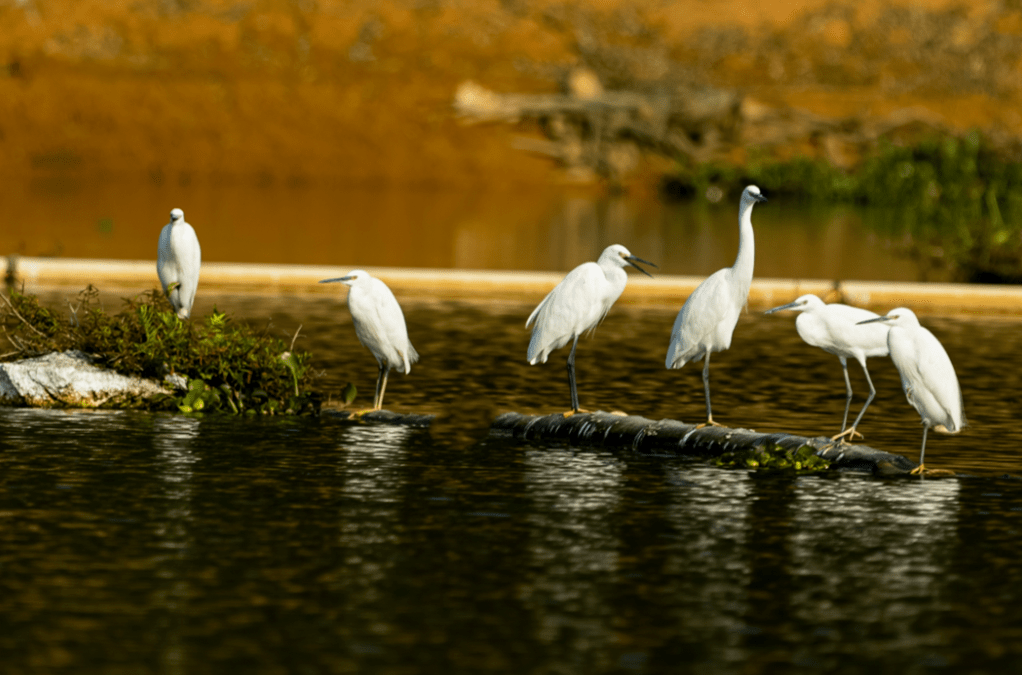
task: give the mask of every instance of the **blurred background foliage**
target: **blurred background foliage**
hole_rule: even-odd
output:
[[[326,183],[464,189],[482,185],[509,189],[584,181],[587,187],[655,193],[666,175],[671,195],[704,194],[708,187],[748,179],[801,199],[843,201],[879,207],[876,228],[904,240],[907,253],[950,269],[959,280],[1012,281],[1022,279],[1019,257],[1018,170],[1022,133],[1022,7],[1017,0],[860,0],[758,1],[560,0],[149,0],[126,3],[105,0],[0,0],[0,176],[33,180],[142,176],[159,185],[243,183],[258,188]],[[600,124],[583,118],[571,134],[557,117],[511,119],[509,124],[466,124],[451,105],[459,85],[472,80],[493,91],[572,95],[572,77],[581,70],[592,74],[598,90],[635,93],[653,103],[638,106],[639,121],[671,130],[668,144],[636,138],[635,125],[603,144]],[[664,120],[658,106],[660,101],[715,102],[714,114]],[[609,162],[577,148],[587,142],[614,149],[626,170],[606,171]],[[559,128],[555,152],[522,152],[522,140],[548,137]],[[580,160],[593,171],[577,171]]]
[[[802,157],[782,161],[769,158],[752,159],[744,166],[713,162],[683,167],[664,179],[662,187],[667,196],[686,196],[719,201],[724,195],[739,195],[745,184],[756,183],[769,195],[812,202],[855,203],[868,208],[870,226],[899,243],[905,253],[928,265],[947,268],[960,281],[1022,283],[1022,162],[993,146],[976,130],[960,138],[948,135],[930,137],[908,146],[883,143],[852,170],[839,169],[825,160]]]

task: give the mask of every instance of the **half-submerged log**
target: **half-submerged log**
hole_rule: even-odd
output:
[[[397,413],[387,410],[379,410],[367,412],[356,416],[355,411],[335,410],[324,410],[320,416],[341,421],[356,423],[376,424],[394,426],[405,426],[417,428],[429,428],[436,416],[410,413],[406,414]]]
[[[831,469],[865,471],[880,475],[902,475],[910,473],[917,465],[906,457],[882,451],[865,445],[836,442],[827,437],[808,437],[783,433],[760,433],[750,430],[721,427],[700,427],[668,419],[656,421],[641,417],[600,412],[581,413],[566,417],[562,415],[532,416],[511,412],[500,415],[491,425],[490,434],[495,437],[508,437],[531,443],[558,441],[581,447],[624,448],[647,454],[665,453],[710,459],[720,457],[726,453],[776,446],[793,452],[805,446],[815,449],[815,455],[829,461]]]

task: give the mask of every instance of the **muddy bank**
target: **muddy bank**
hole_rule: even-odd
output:
[[[707,156],[742,162],[759,147],[776,154],[812,154],[843,165],[857,160],[863,129],[910,134],[922,127],[961,131],[975,126],[1008,142],[1022,134],[1022,116],[1017,112],[1022,90],[1022,11],[1012,5],[926,3],[806,3],[793,13],[790,3],[700,2],[685,8],[642,0],[589,4],[546,1],[421,2],[286,2],[282,0],[112,3],[87,0],[70,5],[52,0],[0,4],[0,173],[41,178],[134,174],[158,184],[240,179],[266,185],[323,181],[414,184],[533,183],[564,180],[565,172],[546,155],[516,149],[515,137],[541,138],[536,125],[465,125],[457,120],[452,104],[458,85],[470,79],[496,92],[563,92],[574,68],[586,65],[605,88],[674,92],[718,90],[735,97],[734,114],[688,130],[689,140]],[[671,161],[643,153],[629,180],[645,184]]]

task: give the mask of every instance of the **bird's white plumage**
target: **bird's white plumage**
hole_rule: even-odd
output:
[[[842,431],[845,432],[852,391],[847,372],[847,358],[853,358],[861,365],[870,387],[870,396],[852,427],[853,433],[875,394],[866,364],[867,358],[888,356],[888,326],[882,323],[860,323],[880,317],[875,312],[839,303],[826,304],[815,294],[805,294],[791,303],[770,309],[767,313],[788,310],[800,311],[796,321],[796,331],[806,343],[839,357],[845,376],[847,391],[847,399]]]
[[[629,263],[625,256],[632,256],[626,247],[614,244],[605,249],[597,261],[584,263],[573,269],[544,299],[531,314],[526,323],[526,329],[535,323],[527,354],[529,364],[545,363],[550,353],[564,346],[576,338],[596,328],[622,293],[627,283],[627,275],[623,268]]]
[[[702,358],[709,352],[723,351],[730,347],[734,329],[747,300],[753,275],[755,251],[754,236],[751,220],[751,212],[756,203],[765,200],[756,186],[749,186],[743,192],[740,202],[739,224],[740,228],[738,253],[734,265],[717,271],[700,284],[684,303],[674,323],[666,360],[666,368],[680,368],[690,361]]]
[[[922,326],[913,312],[905,308],[898,308],[888,313],[886,321],[889,325],[888,344],[891,358],[899,372],[906,398],[919,414],[925,426],[944,433],[958,433],[967,423],[963,408],[963,401],[958,380],[950,358],[940,342],[928,329]]]
[[[319,283],[341,282],[349,287],[347,303],[358,339],[373,355],[378,362],[379,372],[374,400],[374,409],[379,410],[382,406],[389,370],[393,369],[408,375],[412,364],[418,361],[419,355],[410,342],[403,312],[393,293],[385,283],[363,270],[354,270],[344,277],[324,280]]]
[[[344,283],[350,287],[348,295],[348,306],[357,336],[362,344],[372,353],[381,366],[406,374],[410,373],[410,366],[418,361],[419,356],[409,340],[405,319],[401,308],[393,293],[385,283],[362,270],[354,270],[347,275]]]
[[[630,265],[648,275],[636,262],[646,262],[632,255],[623,245],[611,245],[604,250],[596,262],[587,262],[575,268],[548,294],[527,319],[526,328],[534,326],[526,356],[530,364],[545,363],[550,353],[572,342],[572,348],[567,361],[572,410],[579,410],[574,364],[575,347],[580,336],[596,328],[622,293],[627,283],[627,275],[623,267]]]
[[[700,284],[684,303],[675,320],[665,362],[667,369],[680,368],[690,361],[701,358],[705,360],[703,375],[708,419],[712,423],[709,387],[709,358],[711,353],[728,349],[741,312],[746,305],[753,274],[755,250],[751,213],[755,203],[765,200],[757,186],[748,186],[743,192],[740,202],[739,219],[739,246],[734,266],[717,271]]]
[[[158,242],[157,270],[162,286],[178,316],[186,320],[190,315],[197,288],[201,263],[201,250],[197,236],[192,226],[184,220],[184,215],[182,209],[176,208],[171,211],[170,222],[162,228]]]

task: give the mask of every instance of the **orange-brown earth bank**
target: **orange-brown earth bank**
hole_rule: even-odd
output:
[[[457,119],[451,103],[458,84],[470,79],[496,92],[556,92],[573,66],[587,65],[608,88],[718,87],[737,93],[743,126],[720,153],[741,162],[749,147],[771,142],[750,132],[748,124],[770,117],[784,124],[784,111],[867,124],[876,120],[935,126],[955,131],[976,127],[1003,139],[1022,137],[1022,13],[1017,2],[839,2],[606,0],[591,2],[544,0],[258,0],[138,0],[132,3],[103,0],[0,0],[0,173],[9,177],[135,175],[182,183],[238,177],[269,183],[301,183],[324,180],[430,185],[547,183],[561,175],[553,161],[513,148],[513,136],[540,134],[531,123],[471,125]],[[822,154],[837,162],[853,161],[858,150],[795,131],[773,135],[773,152]],[[670,166],[668,159],[643,162],[637,175],[645,178]]]

